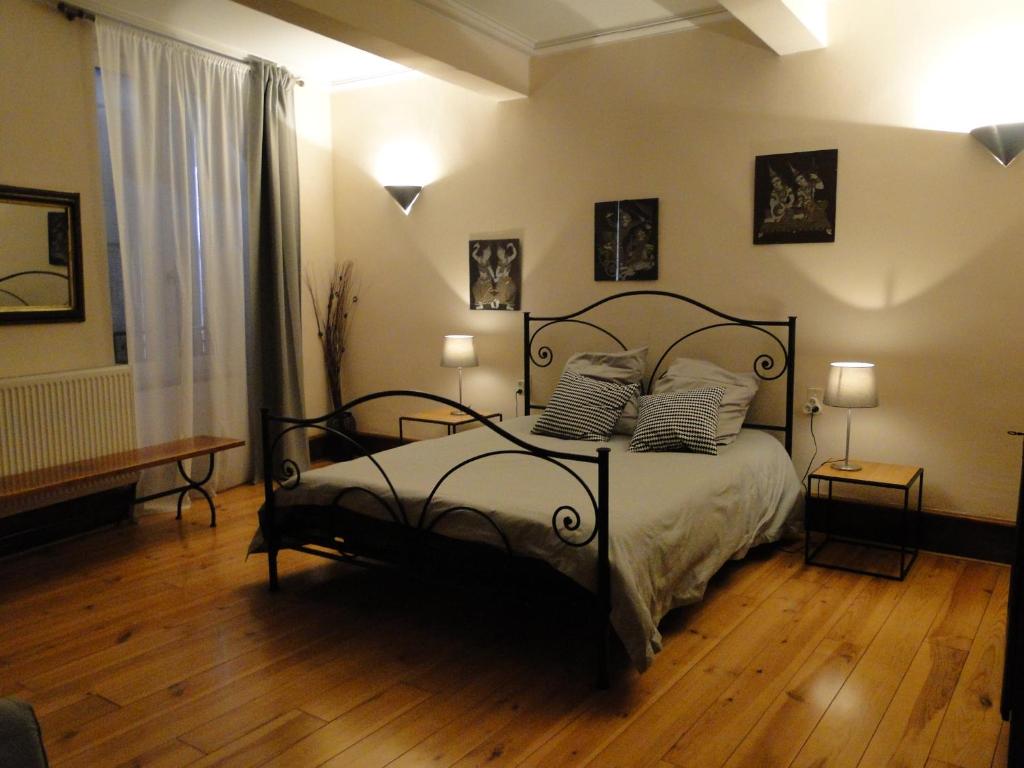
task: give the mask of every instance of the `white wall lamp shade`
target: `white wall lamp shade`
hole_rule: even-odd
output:
[[[408,215],[413,205],[418,198],[422,190],[422,186],[408,185],[385,185],[385,188],[406,214]]]
[[[824,396],[824,403],[829,406],[847,408],[847,423],[845,456],[842,462],[831,463],[832,468],[845,471],[859,471],[861,466],[850,462],[849,451],[852,415],[852,408],[869,408],[878,406],[878,399],[874,364],[862,362],[832,362]]]
[[[976,128],[969,134],[982,143],[1003,166],[1009,166],[1024,149],[1024,123],[1015,123],[1011,124],[993,125]]]
[[[470,335],[445,335],[441,361],[441,367],[458,368],[459,382],[458,400],[461,406],[463,402],[463,368],[479,366],[474,344],[474,337]],[[452,414],[459,414],[463,411],[453,409]]]

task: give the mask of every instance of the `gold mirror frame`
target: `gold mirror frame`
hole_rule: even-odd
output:
[[[57,233],[50,231],[48,235],[49,242],[38,243],[39,251],[48,255],[50,264],[60,263],[53,261],[55,247],[67,255],[66,276],[61,271],[46,269],[24,269],[16,266],[12,271],[10,263],[4,263],[5,254],[0,252],[0,290],[6,295],[17,299],[23,306],[0,306],[0,324],[72,322],[85,320],[84,308],[80,208],[80,197],[78,193],[52,191],[0,185],[0,205],[11,204],[65,209],[66,213],[66,227],[60,226]],[[53,279],[68,280],[67,305],[31,305],[5,284],[15,280],[48,275]]]

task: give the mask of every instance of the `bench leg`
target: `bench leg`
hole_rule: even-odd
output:
[[[208,469],[204,477],[200,480],[195,480],[186,473],[182,461],[177,462],[179,474],[188,483],[181,491],[178,497],[176,519],[181,519],[182,513],[182,502],[190,490],[197,490],[205,499],[210,509],[211,519],[210,527],[216,527],[216,508],[211,496],[203,486],[209,481],[212,476],[214,469],[215,455],[210,452]]]

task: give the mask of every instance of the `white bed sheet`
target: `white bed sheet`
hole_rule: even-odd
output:
[[[538,446],[560,451],[593,454],[600,445],[610,446],[610,554],[612,590],[612,624],[637,668],[646,669],[662,646],[657,623],[670,609],[700,600],[712,575],[730,558],[743,557],[751,547],[778,539],[797,528],[803,489],[789,457],[776,437],[759,430],[743,430],[733,444],[719,447],[719,456],[676,453],[628,453],[628,437],[615,435],[608,444],[547,438],[529,434],[535,416],[509,420],[503,426],[510,432]],[[551,518],[557,506],[573,505],[584,519],[578,534],[585,538],[593,528],[593,507],[584,490],[565,472],[538,458],[502,455],[474,462],[449,477],[432,500],[426,519],[451,506],[469,506],[489,514],[506,535],[514,553],[542,559],[592,592],[595,587],[596,541],[581,549],[564,545],[551,530]],[[459,462],[487,451],[516,448],[489,429],[477,428],[452,436],[418,442],[373,455],[395,485],[412,522],[418,520],[430,491],[445,472]],[[277,491],[278,507],[296,504],[331,504],[340,488],[358,486],[387,497],[390,490],[371,462],[365,458],[303,473],[298,489]],[[488,523],[467,512],[449,514],[434,530],[449,537],[501,544]],[[345,495],[346,507],[375,518],[388,519],[386,511],[362,493]],[[597,495],[597,465],[568,462],[571,466]]]

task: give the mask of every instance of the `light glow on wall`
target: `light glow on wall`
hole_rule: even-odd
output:
[[[439,174],[438,163],[435,155],[431,149],[423,143],[413,139],[402,139],[383,146],[376,155],[374,166],[374,176],[381,185],[418,186],[424,187],[437,179]]]
[[[916,126],[925,129],[967,133],[978,126],[1024,122],[1024,90],[1020,82],[1020,74],[1024,69],[1024,25],[1011,25],[967,34],[953,47],[936,57],[919,90],[914,119]]]

